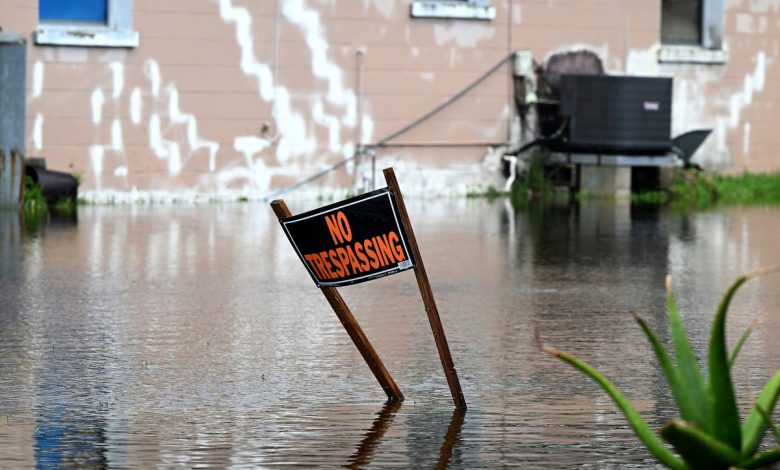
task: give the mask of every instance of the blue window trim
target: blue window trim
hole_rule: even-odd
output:
[[[98,23],[72,20],[58,21],[40,20],[34,34],[35,45],[51,45],[97,47],[112,47],[133,48],[139,46],[140,41],[138,32],[132,29],[132,0],[105,0],[107,8],[107,21],[102,24]]]
[[[39,0],[39,21],[44,22],[85,22],[101,24],[107,24],[108,20],[108,0],[71,0],[67,1],[57,0]]]

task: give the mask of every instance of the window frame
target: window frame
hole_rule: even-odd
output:
[[[729,55],[724,45],[724,32],[725,10],[724,0],[702,0],[700,16],[700,43],[691,45],[664,43],[661,37],[661,47],[658,54],[658,61],[662,63],[689,63],[712,64],[723,64],[727,62]]]
[[[697,45],[701,46],[703,39],[703,30],[704,0],[687,0],[686,5],[695,6],[695,13],[691,16],[686,15],[679,17],[675,15],[666,13],[668,8],[670,10],[677,1],[671,0],[661,0],[661,43],[665,45],[674,45],[672,46],[684,45],[690,46]],[[676,30],[673,32],[678,36],[674,38],[668,38],[668,33],[665,27],[668,22],[674,20],[675,24],[681,19],[689,26],[695,29],[695,38],[683,37],[694,31],[680,35],[680,31]]]
[[[410,7],[410,15],[412,18],[431,19],[451,19],[482,20],[491,21],[496,18],[496,11],[494,6],[487,0],[412,0]]]
[[[132,29],[132,0],[107,0],[107,24],[98,24],[74,22],[40,21],[34,33],[34,40],[36,45],[49,45],[134,48],[138,47],[140,42],[139,33]]]

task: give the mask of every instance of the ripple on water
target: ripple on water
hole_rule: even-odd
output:
[[[484,202],[414,201],[408,202],[437,302],[469,407],[465,414],[454,411],[413,275],[408,273],[341,290],[343,295],[407,398],[403,404],[385,404],[382,392],[336,318],[303,270],[269,209],[259,205],[81,208],[77,225],[44,226],[31,236],[3,217],[0,246],[0,467],[257,467],[291,465],[332,467],[473,468],[515,465],[525,468],[657,468],[608,398],[588,379],[538,349],[537,339],[583,356],[621,386],[654,428],[673,415],[673,406],[633,315],[640,312],[667,343],[663,305],[665,274],[672,273],[695,349],[703,354],[712,311],[733,276],[757,265],[780,264],[780,250],[774,240],[780,224],[777,210],[729,209],[706,214],[632,214],[630,207],[593,206],[560,209],[542,217]],[[729,322],[730,338],[756,317],[761,323],[744,349],[734,377],[744,407],[780,362],[779,278],[752,280],[735,300]]]

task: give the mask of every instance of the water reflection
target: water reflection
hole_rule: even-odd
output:
[[[463,464],[458,454],[455,450],[459,448],[461,428],[464,422],[466,411],[455,407],[439,453],[439,460],[436,466],[437,469],[445,469],[453,465]]]
[[[405,422],[399,426],[405,434],[406,448],[405,462],[407,466],[417,468],[430,467],[440,469],[461,468],[463,463],[459,454],[461,431],[466,415],[464,410],[453,408],[449,422],[445,427],[443,419],[448,415],[439,409],[425,411],[413,410],[403,417]],[[371,458],[383,445],[387,432],[395,420],[402,405],[399,401],[388,401],[377,414],[370,428],[365,434],[356,451],[350,456],[345,468],[363,468],[374,463]],[[392,445],[397,438],[391,438],[386,440]],[[441,442],[437,453],[435,452],[437,440]],[[434,457],[438,458],[434,461],[430,460]]]
[[[371,428],[367,433],[354,454],[349,459],[349,463],[344,467],[349,468],[361,468],[370,462],[370,458],[395,417],[395,415],[401,405],[401,401],[394,400],[387,401],[372,424]]]
[[[15,211],[0,209],[0,274],[2,279],[5,279],[13,274],[15,264],[20,261],[21,226],[22,226],[21,215]]]
[[[107,459],[105,453],[106,435],[103,423],[91,416],[85,418],[81,420],[70,415],[67,404],[59,408],[55,407],[39,413],[36,420],[34,453],[37,468],[46,469],[51,468],[74,467],[107,468]]]
[[[760,265],[780,264],[780,210],[767,208],[727,209],[702,213],[680,213],[598,203],[516,211],[501,201],[407,201],[469,409],[468,415],[455,413],[413,275],[406,273],[340,291],[408,400],[378,408],[385,396],[341,326],[295,256],[268,207],[261,205],[83,207],[71,222],[51,220],[30,234],[14,213],[0,215],[0,461],[11,467],[265,467],[274,465],[433,468],[468,468],[519,465],[524,468],[619,467],[656,468],[609,399],[584,377],[540,352],[533,339],[538,329],[546,342],[583,356],[621,386],[654,428],[672,414],[672,403],[640,329],[630,319],[640,312],[657,331],[665,331],[664,276],[671,272],[695,350],[704,353],[711,316],[723,291],[737,274]],[[735,373],[741,403],[747,404],[780,363],[780,277],[752,280],[734,300],[728,331],[732,339],[755,317],[761,322],[744,349]],[[294,213],[312,208],[314,203],[299,202]]]

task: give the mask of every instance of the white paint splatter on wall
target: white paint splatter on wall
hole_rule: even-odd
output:
[[[31,98],[34,99],[40,97],[42,92],[43,87],[44,75],[44,65],[42,61],[39,60],[35,62],[33,68],[33,72],[32,89]]]
[[[129,112],[131,118],[131,122],[135,125],[139,125],[141,122],[142,107],[141,90],[135,86],[131,94]]]
[[[105,97],[102,88],[98,87],[92,92],[90,100],[91,106],[92,116],[92,120],[93,124],[97,125],[101,123],[102,119],[102,108],[105,102]]]
[[[730,101],[730,115],[729,124],[731,128],[735,128],[739,125],[741,112],[752,103],[754,92],[759,92],[763,90],[765,85],[766,69],[766,56],[764,52],[760,52],[755,59],[756,64],[753,73],[746,75],[743,81],[743,89],[739,92],[732,94]]]
[[[112,97],[115,101],[117,99],[121,96],[124,86],[124,66],[120,61],[111,62],[109,66],[112,72],[113,79],[112,82],[113,85],[112,90]]]
[[[314,129],[307,128],[305,114],[297,110],[289,90],[278,83],[273,83],[273,74],[270,66],[259,61],[255,55],[252,31],[252,16],[246,8],[234,6],[231,0],[219,0],[219,10],[223,20],[234,25],[236,32],[236,40],[241,52],[241,70],[247,75],[255,78],[259,98],[271,104],[277,135],[273,143],[251,136],[237,136],[234,140],[234,147],[245,155],[246,172],[235,168],[228,168],[220,172],[220,181],[222,186],[230,185],[234,179],[256,178],[251,184],[255,188],[267,192],[272,174],[299,171],[304,167],[301,158],[309,155],[318,148]],[[343,71],[328,56],[329,47],[319,13],[307,7],[302,0],[288,0],[282,4],[282,16],[302,31],[311,56],[311,70],[315,78],[323,80],[328,84],[324,99],[316,95],[310,96],[307,103],[314,123],[325,128],[328,136],[327,148],[333,155],[348,149],[354,151],[354,142],[342,140],[342,127],[354,128],[357,124],[357,99],[354,91],[344,85]],[[266,150],[273,151],[278,165],[272,166],[263,161],[263,171],[269,174],[260,177],[258,155]],[[369,118],[364,116],[364,138],[374,130]]]
[[[35,117],[32,133],[32,140],[35,150],[41,150],[43,146],[43,128],[44,118],[41,113],[37,113]]]
[[[41,97],[43,91],[44,79],[44,63],[39,60],[33,64],[31,91],[29,101],[35,100]],[[35,116],[31,137],[32,145],[36,151],[40,151],[43,147],[43,133],[44,117],[42,113],[38,112]]]
[[[449,24],[434,24],[434,33],[436,44],[442,46],[449,44],[453,44],[459,47],[470,48],[476,47],[481,41],[492,39],[496,33],[496,29],[489,24],[484,24],[476,22],[452,22]]]

